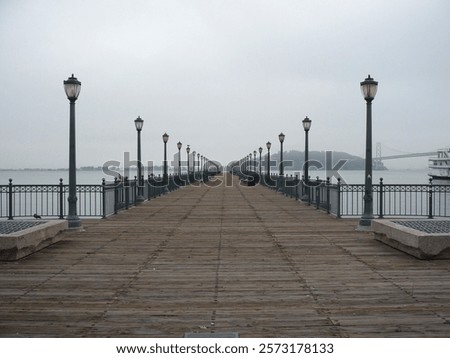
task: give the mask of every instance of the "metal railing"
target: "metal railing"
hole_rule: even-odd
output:
[[[22,184],[18,185],[14,185],[11,178],[8,185],[0,185],[0,218],[5,218],[12,219],[15,217],[33,217],[34,215],[63,218],[67,213],[68,209],[68,205],[67,201],[69,189],[68,185],[63,184],[62,178],[57,186],[52,184],[46,185],[26,185]],[[102,197],[106,189],[106,185],[77,185],[77,211],[83,216],[102,216],[104,205]]]
[[[150,176],[146,179],[141,178],[142,187],[138,185],[138,180],[117,180],[107,183],[104,179],[100,185],[77,185],[77,212],[80,217],[106,217],[139,204],[139,197],[149,200],[195,182],[207,181],[212,173],[203,172],[180,175],[171,175],[165,184],[161,177]],[[233,173],[240,176],[242,184],[251,185],[261,184],[296,200],[301,200],[338,217],[361,216],[364,208],[364,184],[341,184],[340,180],[335,184],[317,178],[308,182],[295,176],[261,176],[254,172],[241,173],[237,171]],[[430,180],[429,184],[385,184],[381,181],[373,186],[373,206],[374,216],[381,217],[450,217],[450,185],[434,184]],[[59,184],[39,185],[14,185],[11,179],[7,185],[0,185],[0,218],[32,217],[36,214],[42,217],[53,217],[64,218],[68,212],[68,187],[61,179]]]
[[[373,202],[374,216],[381,218],[388,216],[425,217],[431,218],[436,217],[450,217],[450,185],[433,184],[431,179],[429,184],[384,184],[381,179],[379,184],[373,185]],[[337,217],[344,216],[357,216],[362,215],[364,200],[364,185],[346,184],[342,184],[338,181],[337,185],[332,186],[337,192],[340,199],[340,204],[336,213]]]
[[[338,217],[344,217],[361,216],[364,208],[364,184],[341,184],[339,178],[337,184],[332,184],[330,180],[310,179],[306,182],[304,178],[300,179],[298,177],[271,175],[270,178],[266,176],[259,177],[256,173],[250,172],[243,173],[234,169],[233,174],[238,175],[243,183],[247,184],[249,178],[258,178],[258,183],[292,198],[303,201]],[[450,217],[450,185],[434,184],[431,179],[428,184],[384,184],[381,178],[379,183],[373,185],[373,215],[379,218],[388,217]]]
[[[103,179],[101,184],[95,185],[77,185],[77,214],[81,217],[106,217],[139,204],[140,196],[145,201],[152,199],[196,182],[206,182],[213,173],[203,172],[169,176],[166,183],[161,176],[155,177],[150,175],[147,179],[141,178],[141,187],[136,177],[132,180],[125,179],[121,180],[116,179],[112,182],[107,182]],[[20,217],[31,217],[35,216],[46,217],[56,217],[62,219],[68,214],[68,200],[69,187],[61,178],[59,184],[35,185],[14,184],[11,178],[8,185],[0,185],[0,218],[7,218],[11,220]]]

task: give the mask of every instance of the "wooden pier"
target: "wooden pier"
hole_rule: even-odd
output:
[[[0,337],[182,337],[187,332],[209,333],[236,332],[242,337],[450,337],[450,260],[419,260],[374,240],[373,234],[355,231],[357,220],[337,219],[323,212],[260,186],[248,187],[240,186],[236,177],[227,175],[217,178],[216,186],[203,185],[186,187],[106,219],[85,220],[83,232],[65,232],[61,241],[19,261],[0,263]]]

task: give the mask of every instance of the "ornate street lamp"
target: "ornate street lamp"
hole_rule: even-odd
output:
[[[182,143],[180,142],[177,143],[178,153],[178,166],[179,176],[181,177],[182,172],[181,171],[181,153]]]
[[[168,180],[168,176],[167,157],[167,144],[169,137],[170,136],[166,133],[164,133],[162,137],[164,144],[164,164],[163,181],[163,185],[167,187],[166,188],[167,190]]]
[[[193,151],[192,156],[192,172],[194,176],[194,181],[195,179],[195,169],[196,163],[195,159],[196,155],[196,151]]]
[[[77,229],[81,228],[81,221],[77,214],[76,178],[76,137],[75,114],[75,102],[80,94],[81,84],[73,75],[65,81],[63,81],[65,93],[70,102],[70,115],[69,138],[69,181],[68,212],[67,220],[69,229]]]
[[[197,153],[197,170],[199,174],[200,172],[200,153]]]
[[[267,158],[268,156],[267,169],[266,175],[267,179],[267,184],[270,185],[270,153],[271,143],[269,142],[267,142],[266,145],[268,152]]]
[[[189,161],[190,147],[188,144],[186,149],[187,155],[187,173],[189,177]]]
[[[281,147],[280,157],[279,174],[281,176],[285,175],[284,174],[283,156],[283,144],[285,137],[286,136],[282,133],[279,134],[279,139]]]
[[[253,171],[256,172],[257,169],[255,168],[257,168],[256,163],[256,159],[257,153],[255,149],[253,152],[253,169],[254,167]]]
[[[145,200],[143,196],[143,191],[142,172],[141,151],[141,133],[143,126],[144,121],[138,115],[138,118],[134,120],[136,131],[137,129],[137,144],[138,176],[138,194],[136,198],[136,202],[139,203],[143,202]]]
[[[305,132],[305,142],[304,163],[304,181],[305,189],[304,194],[302,198],[302,200],[306,201],[309,200],[309,146],[309,141],[308,134],[311,127],[311,123],[312,121],[306,116],[304,120],[302,122],[303,128]]]
[[[262,147],[259,147],[259,174],[261,179],[262,171],[262,156],[261,158],[263,149]]]
[[[372,102],[377,92],[378,82],[374,80],[369,75],[364,81],[360,83],[361,91],[366,102],[366,145],[365,168],[365,184],[364,207],[364,211],[359,223],[359,227],[366,228],[370,227],[373,217],[373,199],[372,176]]]

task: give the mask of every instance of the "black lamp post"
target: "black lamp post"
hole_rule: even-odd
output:
[[[263,149],[262,147],[259,147],[259,174],[261,179],[262,171],[262,156],[261,158]]]
[[[254,158],[253,165],[253,169],[254,167],[253,171],[256,172],[257,168],[256,163],[256,159],[257,153],[255,149],[253,152],[253,160]]]
[[[180,142],[177,143],[178,153],[178,169],[179,175],[181,178],[181,153],[182,143]]]
[[[195,159],[196,155],[196,151],[193,151],[192,156],[192,171],[194,179],[195,181],[195,176],[196,172],[195,169],[196,163]]]
[[[282,133],[279,134],[279,139],[281,147],[280,157],[279,174],[281,176],[285,175],[284,174],[283,156],[283,144],[285,137],[286,136]]]
[[[269,142],[267,142],[266,145],[268,152],[267,172],[266,174],[267,180],[267,184],[271,183],[270,182],[270,153],[271,143]]]
[[[187,155],[187,173],[189,177],[189,161],[190,147],[188,144],[186,149]]]
[[[197,153],[197,172],[200,173],[200,153]]]
[[[75,114],[75,102],[80,94],[81,84],[73,75],[63,82],[66,95],[70,102],[70,117],[69,140],[69,179],[68,214],[67,218],[69,229],[76,229],[81,228],[81,221],[77,214],[76,178],[76,137]]]
[[[167,187],[166,188],[167,190],[168,180],[168,175],[167,156],[167,144],[169,137],[170,136],[166,133],[164,133],[162,137],[163,138],[164,146],[164,164],[163,181],[163,185]]]
[[[364,207],[364,211],[359,223],[360,227],[370,227],[373,217],[373,199],[372,176],[372,102],[377,92],[378,81],[373,80],[369,75],[360,85],[363,96],[366,101],[366,142],[365,165],[365,184]]]
[[[203,181],[204,179],[204,165],[203,167],[204,163],[203,165],[204,161],[204,157],[202,154],[200,157],[200,165],[201,177]]]
[[[141,129],[142,131],[144,121],[138,115],[138,118],[134,120],[135,125],[137,132],[137,145],[138,177],[138,194],[136,198],[136,202],[140,203],[144,201],[143,193],[142,172],[141,151]]]
[[[306,116],[304,120],[302,122],[303,128],[305,132],[305,142],[304,163],[304,181],[305,189],[304,194],[302,198],[303,201],[309,200],[309,140],[308,135],[311,125],[311,120]]]

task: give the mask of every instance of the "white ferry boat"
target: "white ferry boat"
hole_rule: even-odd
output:
[[[434,179],[439,179],[450,180],[450,147],[443,149],[439,149],[437,152],[437,156],[429,158],[429,168],[430,170],[429,175]]]

